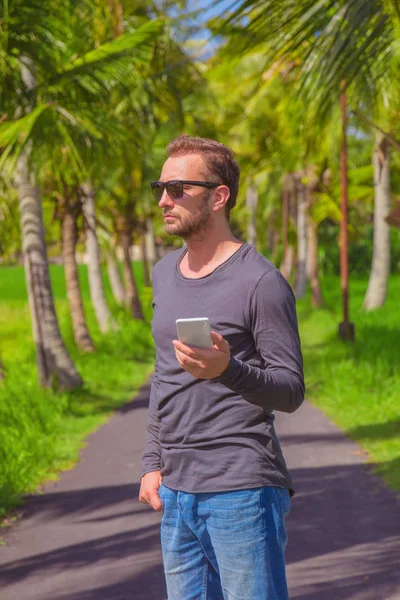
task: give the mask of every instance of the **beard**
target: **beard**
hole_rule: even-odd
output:
[[[202,238],[204,234],[208,231],[211,221],[211,210],[208,204],[208,200],[211,192],[207,191],[204,200],[197,211],[193,214],[188,215],[182,219],[181,217],[176,217],[177,222],[171,223],[165,223],[165,230],[167,234],[180,236],[185,239],[190,239],[194,237],[198,237]]]

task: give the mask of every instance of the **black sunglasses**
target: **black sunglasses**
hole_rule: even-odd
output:
[[[220,184],[212,182],[192,181],[186,180],[172,180],[167,182],[155,181],[151,182],[151,187],[154,198],[160,202],[165,188],[168,195],[171,199],[176,200],[180,199],[184,194],[184,185],[191,185],[203,187],[211,189],[218,187]]]

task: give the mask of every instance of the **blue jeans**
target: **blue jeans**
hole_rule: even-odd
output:
[[[213,493],[188,493],[171,489],[162,484],[159,493],[164,508],[161,525],[161,543],[168,596],[168,600],[288,600],[284,553],[287,537],[284,520],[290,509],[290,496],[288,490],[277,487],[265,487]]]

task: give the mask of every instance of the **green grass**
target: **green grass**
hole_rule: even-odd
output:
[[[338,278],[325,278],[322,284],[326,308],[312,310],[309,296],[297,303],[307,388],[306,397],[324,411],[351,438],[358,441],[363,449],[367,451],[378,472],[391,487],[400,491],[400,327],[399,318],[400,276],[395,275],[390,278],[388,297],[384,307],[367,313],[361,307],[367,284],[367,279],[350,278],[350,320],[355,323],[356,339],[354,343],[341,341],[337,335],[338,323],[342,320],[340,286]]]
[[[86,266],[82,265],[79,271],[88,324],[96,347],[96,353],[86,354],[78,351],[73,341],[72,328],[66,296],[63,270],[61,266],[51,266],[51,275],[57,312],[63,336],[85,384],[82,389],[70,392],[43,391],[37,384],[35,349],[32,339],[30,315],[27,302],[23,267],[5,267],[0,269],[0,352],[6,371],[6,383],[0,386],[0,517],[9,508],[17,505],[22,494],[34,491],[42,481],[56,478],[59,471],[69,468],[76,462],[87,435],[107,419],[113,410],[131,400],[151,372],[155,358],[149,322],[151,313],[151,290],[143,286],[141,264],[134,264],[135,272],[140,285],[140,293],[147,322],[136,322],[122,310],[113,304],[111,293],[106,280],[106,294],[121,329],[117,332],[105,336],[100,333],[90,301]]]

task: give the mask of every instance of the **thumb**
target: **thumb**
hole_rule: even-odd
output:
[[[213,331],[211,333],[211,338],[214,344],[220,351],[225,352],[229,352],[229,345],[227,341],[219,334]]]

